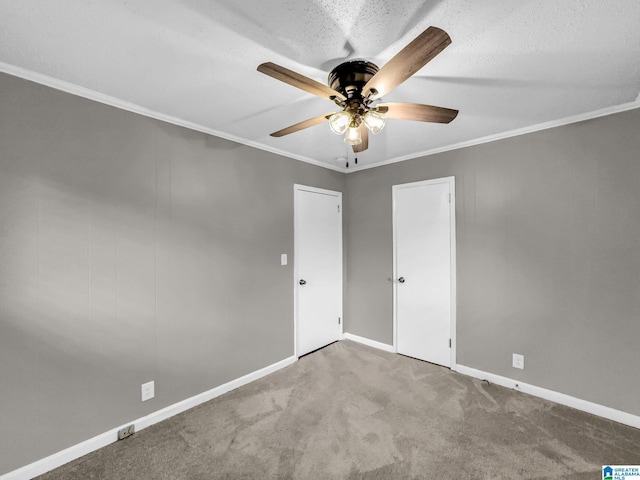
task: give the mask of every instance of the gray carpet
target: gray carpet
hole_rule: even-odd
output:
[[[640,431],[518,392],[467,377],[438,366],[378,350],[344,340],[305,357],[286,368],[86,456],[38,478],[43,479],[257,479],[270,478],[297,479],[601,479],[602,464],[640,464]]]

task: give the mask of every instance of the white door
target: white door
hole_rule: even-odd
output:
[[[299,357],[340,339],[342,335],[342,230],[341,193],[299,185],[295,185],[295,268],[296,312],[296,355]]]
[[[454,177],[393,186],[394,258],[395,342],[398,353],[449,367],[455,364],[455,352],[452,348],[455,344],[455,212]]]

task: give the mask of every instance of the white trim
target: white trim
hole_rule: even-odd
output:
[[[457,303],[457,290],[456,271],[457,267],[456,258],[456,239],[455,176],[439,178],[400,184],[392,186],[392,237],[393,247],[392,260],[393,264],[392,268],[393,296],[392,308],[393,312],[393,347],[395,352],[398,352],[397,331],[397,284],[395,280],[398,277],[397,266],[396,214],[395,216],[396,203],[395,199],[397,190],[403,188],[408,188],[445,183],[449,184],[450,202],[449,206],[450,222],[450,261],[451,275],[450,280],[451,284],[450,325],[450,337],[451,341],[450,358],[450,363],[447,367],[456,371],[457,359],[457,334],[457,311],[456,307]]]
[[[298,282],[299,278],[298,267],[299,262],[298,255],[299,232],[298,223],[298,214],[299,208],[297,190],[302,186],[294,183],[294,248],[293,259],[294,263],[293,270],[293,298],[294,302],[293,323],[294,355],[297,359],[299,357],[298,352]]]
[[[451,270],[450,275],[451,302],[450,305],[450,337],[451,341],[450,362],[450,368],[456,371],[457,359],[457,268],[457,261],[456,212],[456,199],[455,176],[446,177],[450,181],[450,263]]]
[[[0,476],[0,480],[28,480],[45,473],[94,451],[117,441],[117,433],[120,428],[134,423],[136,432],[213,399],[235,389],[259,379],[296,362],[297,358],[294,355],[283,360],[253,372],[197,395],[169,406],[133,421],[124,424],[106,432],[49,456],[30,464]]]
[[[391,353],[395,353],[397,351],[393,345],[390,345],[380,342],[363,337],[349,333],[343,333],[343,339],[349,340]]]
[[[294,184],[294,190],[298,190],[321,194],[326,195],[339,197],[341,201],[342,192],[334,191],[326,189],[315,187],[298,184]]]
[[[640,416],[638,416],[568,395],[525,383],[509,378],[489,373],[461,365],[457,365],[457,372],[465,375],[484,380],[512,389],[516,390],[560,404],[567,406],[601,417],[636,428],[640,428]]]
[[[268,145],[209,128],[202,125],[158,112],[131,102],[107,95],[88,88],[83,87],[39,73],[27,70],[23,68],[0,62],[0,71],[21,78],[61,91],[120,109],[161,121],[228,140],[275,154],[343,173],[346,169],[342,167],[333,166],[306,156],[294,154]]]
[[[299,263],[298,254],[298,249],[299,241],[298,234],[299,230],[298,225],[298,215],[299,209],[297,192],[300,191],[310,192],[324,195],[335,196],[338,202],[340,219],[339,224],[340,261],[341,269],[339,284],[339,291],[338,308],[340,319],[340,324],[338,340],[344,338],[343,292],[344,288],[343,283],[344,270],[343,259],[343,251],[344,247],[343,242],[343,228],[342,223],[343,215],[342,192],[298,184],[294,184],[294,286],[294,354],[296,358],[299,357],[298,350],[298,284],[299,275],[298,268]]]
[[[450,151],[496,141],[549,129],[580,122],[627,111],[640,108],[640,100],[635,101],[575,115],[551,121],[494,134],[437,148],[393,158],[380,162],[368,164],[363,164],[343,170],[346,174],[391,164]]]
[[[640,108],[640,95],[635,101],[579,114],[555,120],[474,139],[446,146],[406,155],[371,164],[363,164],[348,168],[331,165],[305,156],[292,153],[254,141],[249,140],[171,116],[163,114],[130,102],[36,72],[2,62],[0,62],[0,71],[21,78],[58,90],[151,118],[232,141],[241,144],[331,170],[346,173],[350,173],[436,154],[482,144],[570,124]]]

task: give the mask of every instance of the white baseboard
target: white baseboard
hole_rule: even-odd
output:
[[[342,338],[364,344],[365,345],[392,353],[396,353],[394,346],[390,345],[380,342],[368,339],[364,337],[359,336],[349,333],[344,333]]]
[[[290,365],[296,362],[297,358],[292,356],[281,361],[212,389],[157,411],[131,422],[126,423],[109,431],[1,476],[0,480],[29,480],[96,450],[117,441],[117,430],[133,423],[138,431],[171,417]],[[459,373],[494,383],[583,411],[598,416],[640,429],[640,416],[635,415],[564,394],[458,364],[455,369]],[[344,333],[343,338],[385,351],[395,353],[393,346],[348,333]]]
[[[461,365],[457,365],[456,372],[466,375],[491,382],[508,388],[516,390],[570,407],[623,424],[637,428],[640,428],[640,416],[635,415],[561,393],[521,382],[516,380],[482,371]]]
[[[117,433],[120,428],[133,423],[137,432],[143,429],[242,386],[261,378],[296,362],[297,357],[291,356],[281,361],[251,373],[207,391],[157,411],[92,438],[30,464],[0,476],[0,480],[28,480],[54,469],[98,449],[117,441]]]

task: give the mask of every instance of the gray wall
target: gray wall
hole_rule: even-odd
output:
[[[164,407],[293,355],[293,262],[281,268],[280,253],[293,254],[293,183],[299,183],[343,191],[344,175],[102,105],[0,73],[0,475]],[[155,380],[156,398],[140,402],[140,384]]]
[[[640,115],[640,109],[588,121],[364,171],[348,174],[346,184],[348,290],[345,299],[345,317],[348,332],[392,344],[392,288],[386,280],[392,273],[392,232],[391,185],[446,176],[456,177],[457,279],[457,351],[459,364],[511,378],[639,415],[638,387],[640,380]],[[525,371],[511,368],[511,357],[513,352],[525,354]]]
[[[293,355],[292,265],[280,267],[280,253],[293,254],[293,182],[345,192],[345,331],[386,343],[392,343],[391,240],[391,185],[453,175],[457,184],[458,363],[505,376],[640,415],[636,389],[640,381],[640,160],[640,110],[364,171],[344,175],[146,118],[0,74],[0,475],[124,423]],[[140,383],[156,381],[156,398],[140,403]],[[513,351],[527,356],[524,372],[510,367]]]

